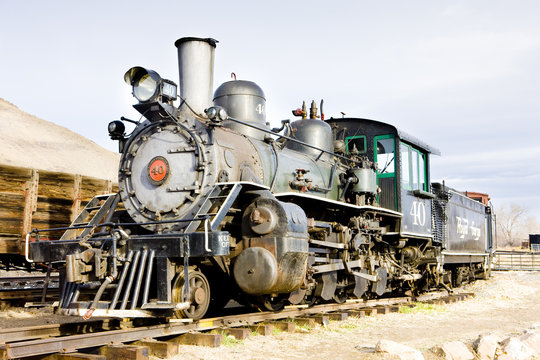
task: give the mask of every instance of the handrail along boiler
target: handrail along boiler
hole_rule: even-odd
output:
[[[292,112],[301,119],[282,122],[282,129],[267,128],[264,91],[253,82],[235,79],[218,86],[212,97],[214,52],[217,40],[181,37],[177,42],[180,78],[178,100],[177,85],[152,70],[134,66],[124,76],[138,102],[134,107],[144,116],[129,136],[122,121],[109,123],[110,137],[118,141],[121,155],[118,179],[120,193],[103,196],[82,212],[91,220],[77,219],[59,241],[40,241],[38,229],[31,235],[37,238],[27,246],[30,261],[66,263],[60,311],[67,314],[125,316],[178,316],[198,319],[224,306],[231,299],[262,308],[279,311],[284,305],[330,301],[344,302],[349,297],[373,297],[392,292],[415,291],[457,285],[465,278],[487,273],[491,246],[490,209],[441,184],[429,184],[429,155],[439,151],[383,122],[356,118],[326,119],[315,104]]]

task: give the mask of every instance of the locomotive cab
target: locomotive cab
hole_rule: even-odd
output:
[[[431,199],[435,197],[431,192],[430,186],[429,155],[441,155],[438,150],[403,132],[389,124],[367,119],[351,118],[336,119],[332,118],[326,121],[333,127],[335,140],[344,142],[346,154],[361,154],[377,164],[377,184],[379,188],[378,202],[382,207],[399,212],[404,215],[401,223],[400,232],[400,237],[411,237],[432,238],[431,220]]]

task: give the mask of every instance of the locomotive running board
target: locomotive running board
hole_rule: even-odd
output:
[[[347,208],[354,209],[360,211],[370,211],[379,213],[383,213],[388,216],[397,217],[401,218],[403,214],[399,212],[381,207],[366,205],[361,206],[329,199],[318,196],[313,195],[304,193],[287,192],[273,194],[277,199],[284,198],[302,198],[310,200],[315,200],[319,202],[327,202],[325,203],[336,205],[343,208]]]

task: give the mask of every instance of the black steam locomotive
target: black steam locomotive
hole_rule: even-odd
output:
[[[30,261],[65,263],[60,309],[65,314],[124,316],[167,316],[171,314],[196,319],[225,305],[230,299],[270,310],[278,310],[288,304],[309,304],[328,301],[344,302],[348,297],[368,298],[394,292],[415,292],[458,285],[463,279],[486,275],[489,268],[492,235],[490,208],[441,184],[430,184],[429,155],[439,151],[383,122],[357,118],[326,119],[314,102],[292,112],[301,119],[282,122],[282,129],[270,129],[265,119],[265,94],[254,82],[235,80],[224,83],[212,94],[215,39],[183,38],[174,43],[178,49],[181,95],[177,100],[177,84],[142,66],[130,69],[124,77],[139,102],[134,106],[143,116],[130,135],[126,135],[124,120],[109,123],[109,135],[118,142],[122,156],[119,167],[119,193],[94,198],[58,241],[40,241],[41,230],[32,232],[27,248]]]

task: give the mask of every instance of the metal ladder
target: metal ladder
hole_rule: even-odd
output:
[[[65,240],[85,237],[92,232],[95,226],[99,225],[113,207],[117,206],[119,199],[119,193],[115,193],[111,194],[98,195],[91,199],[80,213],[71,224],[70,227],[87,226],[83,230],[80,235],[76,235],[81,228],[70,229],[66,230],[60,239],[61,240]]]
[[[216,183],[207,195],[198,211],[195,215],[193,220],[188,224],[184,231],[186,233],[192,232],[196,231],[202,222],[208,218],[210,221],[210,231],[215,231],[230,209],[241,190],[243,186],[239,183]],[[216,212],[208,212],[212,210]]]

